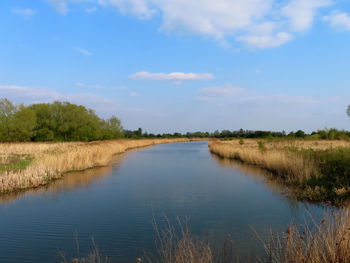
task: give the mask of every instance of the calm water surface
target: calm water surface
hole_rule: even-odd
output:
[[[275,183],[268,180],[259,169],[233,162],[221,160],[210,154],[206,142],[194,142],[162,145],[127,153],[117,157],[112,167],[95,169],[80,173],[68,174],[64,179],[56,181],[46,187],[17,194],[0,196],[0,262],[31,262],[35,263],[60,262],[61,258],[59,254],[64,252],[68,258],[78,255],[76,241],[78,240],[80,255],[91,251],[92,236],[102,252],[119,262],[134,262],[137,256],[142,256],[144,252],[153,252],[155,235],[152,223],[153,218],[162,227],[167,219],[175,223],[177,217],[188,220],[191,231],[217,245],[223,242],[225,235],[231,234],[241,255],[261,253],[261,246],[254,231],[263,239],[267,238],[271,229],[282,233],[291,222],[303,222],[312,215],[318,219],[327,208],[289,199],[281,194],[281,188]]]

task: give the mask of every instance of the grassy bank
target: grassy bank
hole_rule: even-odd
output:
[[[286,184],[290,186],[296,197],[308,199],[314,201],[323,201],[338,205],[341,204],[350,197],[350,142],[346,141],[293,140],[275,140],[270,141],[266,140],[234,140],[230,141],[210,141],[209,146],[211,152],[223,158],[236,159],[248,164],[258,166],[272,172]]]
[[[235,247],[235,242],[228,237],[220,249],[214,249],[208,242],[198,238],[191,233],[186,226],[180,225],[181,232],[175,230],[171,225],[168,229],[156,230],[158,239],[155,241],[158,251],[157,255],[149,255],[147,254],[143,257],[135,257],[137,263],[241,263],[253,262],[266,263],[345,263],[350,262],[350,212],[348,208],[334,213],[325,215],[321,222],[314,222],[309,225],[300,226],[292,225],[286,229],[285,233],[271,233],[269,241],[265,242],[261,241],[261,246],[265,249],[265,254],[246,257],[239,254],[239,252]],[[116,262],[101,254],[93,241],[93,251],[85,257],[76,257],[69,260],[62,254],[62,263],[74,262],[79,263],[111,263]]]
[[[55,143],[6,143],[0,144],[0,193],[7,193],[22,189],[36,187],[47,184],[52,180],[60,178],[66,173],[72,171],[77,171],[102,166],[108,165],[115,154],[119,154],[131,149],[165,143],[180,142],[191,141],[188,139],[145,139],[141,140],[117,140],[97,142],[77,142]]]

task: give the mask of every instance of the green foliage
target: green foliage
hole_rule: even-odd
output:
[[[313,132],[309,138],[316,138],[330,140],[346,140],[350,138],[350,133],[346,131],[342,130],[338,130],[333,128],[331,129],[318,130],[317,132]]]
[[[7,99],[0,99],[0,141],[29,141],[33,135],[33,131],[35,127],[36,123],[36,117],[35,112],[28,108],[22,105],[15,105]]]
[[[123,137],[123,128],[121,124],[121,122],[117,117],[113,116],[109,119],[108,119],[102,123],[103,127],[103,138],[106,139],[112,139],[119,138]]]
[[[24,169],[31,164],[32,160],[32,159],[30,156],[26,155],[14,155],[4,160],[0,159],[0,175],[4,172],[16,172],[16,171]]]
[[[330,180],[335,186],[344,187],[350,187],[350,148],[337,148],[335,149],[329,149],[321,151],[316,151],[313,153],[313,157],[318,163],[321,175],[325,178]]]
[[[266,147],[265,142],[261,141],[256,142],[258,143],[258,146],[261,151],[266,151],[267,150]]]
[[[61,102],[34,104],[27,107],[23,105],[15,105],[7,99],[0,99],[0,141],[88,141],[108,139],[115,139],[123,137],[123,129],[120,121],[117,117],[113,116],[109,119],[105,120],[98,117],[94,111],[83,106],[73,104],[66,102]]]
[[[298,194],[314,201],[322,201],[326,200],[337,205],[350,196],[350,148],[332,148],[325,150],[314,150],[310,149],[304,150],[299,150],[306,160],[314,161],[318,170],[314,177],[304,181],[302,191]],[[338,189],[343,189],[340,194]]]
[[[242,139],[240,139],[239,142],[240,145],[244,145],[244,140]]]

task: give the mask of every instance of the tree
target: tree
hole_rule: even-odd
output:
[[[104,139],[115,139],[123,137],[123,128],[121,124],[121,121],[115,116],[110,117],[112,118],[103,121],[104,131]]]
[[[34,129],[36,126],[37,121],[36,116],[34,111],[22,105],[20,105],[17,110],[13,115],[11,131],[11,141],[30,141],[32,137],[34,134]]]
[[[3,141],[10,141],[11,137],[11,133],[13,116],[16,111],[16,107],[12,102],[5,98],[1,99],[0,100],[0,140]]]
[[[27,141],[31,140],[36,141],[87,141],[107,139],[115,139],[123,136],[123,129],[120,121],[117,117],[113,116],[109,119],[105,120],[98,117],[94,111],[83,106],[73,104],[66,102],[55,101],[54,103],[46,103],[34,104],[29,106],[19,105],[15,105],[6,98],[0,100],[0,141]]]
[[[33,135],[34,128],[36,127],[36,119],[35,112],[23,105],[15,105],[10,101],[5,98],[0,100],[0,141],[29,141]]]
[[[347,114],[350,118],[350,104],[347,109]]]
[[[299,138],[303,138],[307,136],[306,135],[304,131],[300,130],[299,130],[295,133],[295,137]]]

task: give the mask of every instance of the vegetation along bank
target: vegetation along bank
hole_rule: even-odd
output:
[[[61,178],[66,172],[82,170],[107,165],[112,161],[114,155],[119,154],[131,149],[165,143],[183,142],[190,141],[190,139],[181,138],[179,139],[151,139],[129,140],[125,139],[95,142],[71,142],[49,143],[0,143],[0,193],[6,193],[22,189],[36,187],[49,183],[51,180]]]
[[[297,198],[304,198],[313,201],[323,201],[338,205],[340,205],[350,197],[350,141],[340,140],[267,140],[239,139],[241,140],[221,141],[213,141],[209,142],[209,148],[211,152],[221,157],[234,159],[269,170],[279,179],[289,187]]]

